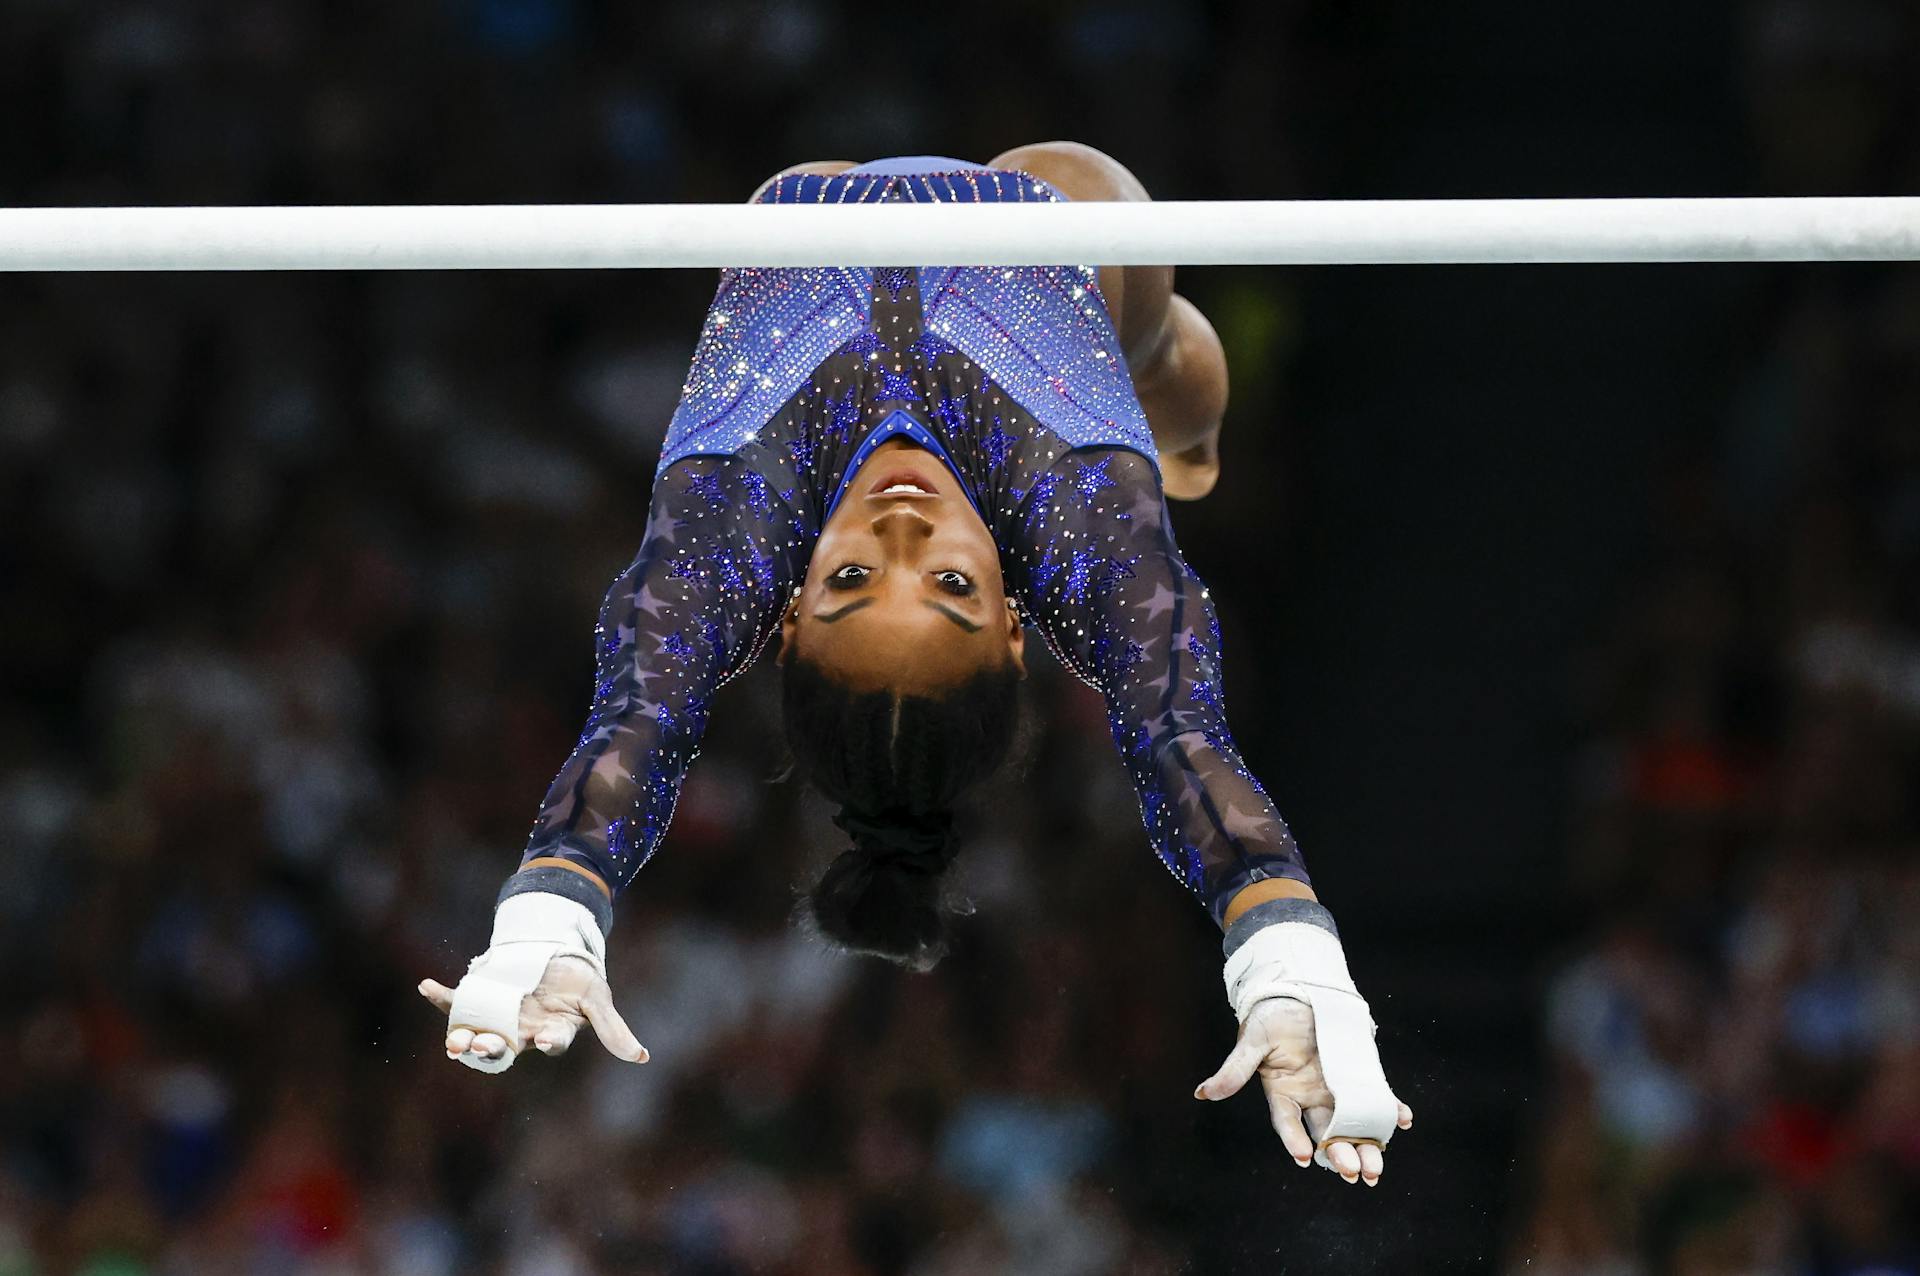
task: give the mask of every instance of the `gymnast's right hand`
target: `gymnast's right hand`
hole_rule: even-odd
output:
[[[453,990],[429,978],[419,984],[420,994],[449,1016],[445,1047],[449,1057],[487,1074],[505,1071],[528,1045],[550,1056],[566,1052],[582,1024],[589,1024],[608,1051],[621,1060],[644,1064],[650,1056],[614,1007],[605,974],[604,939],[591,913],[577,902],[557,895],[530,891],[503,899],[496,912],[491,947],[471,962],[467,973]]]

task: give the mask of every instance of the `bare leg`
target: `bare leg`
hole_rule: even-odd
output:
[[[1176,293],[1170,298],[1160,355],[1134,372],[1135,387],[1160,451],[1164,491],[1170,498],[1194,500],[1205,496],[1215,487],[1219,474],[1219,437],[1228,400],[1229,375],[1220,339],[1207,318],[1186,298]]]
[[[1228,374],[1221,342],[1202,312],[1173,291],[1174,268],[1167,266],[1102,266],[1099,280],[1158,447],[1166,495],[1182,499],[1198,499],[1213,489],[1219,473],[1218,440],[1228,395]],[[1048,183],[1072,200],[1147,200],[1151,196],[1129,170],[1106,154],[1078,142],[1059,141],[1025,145],[994,158],[988,167],[1023,171]]]

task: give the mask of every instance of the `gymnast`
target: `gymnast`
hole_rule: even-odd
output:
[[[545,797],[519,869],[500,891],[490,946],[453,990],[427,979],[419,991],[448,1016],[447,1055],[484,1072],[504,1071],[525,1048],[560,1054],[585,1022],[616,1057],[642,1063],[648,1055],[612,1005],[603,956],[613,903],[664,835],[720,685],[744,670],[778,633],[786,734],[798,773],[839,808],[834,820],[851,841],[812,889],[805,906],[820,934],[844,948],[927,970],[946,947],[941,876],[955,855],[954,804],[1009,752],[1030,627],[1062,664],[1100,692],[1154,852],[1223,926],[1227,997],[1240,1023],[1238,1043],[1194,1097],[1223,1100],[1259,1074],[1275,1130],[1294,1160],[1377,1185],[1387,1139],[1412,1121],[1381,1073],[1369,1010],[1351,981],[1331,915],[1317,902],[1294,839],[1236,749],[1224,714],[1219,630],[1207,592],[1178,552],[1163,497],[1198,499],[1214,486],[1228,372],[1214,329],[1174,288],[1171,267],[896,268],[724,270],[662,451],[639,555],[610,588],[598,619],[594,700],[582,736]],[[804,164],[770,179],[753,197],[760,203],[1144,200],[1147,192],[1121,164],[1084,145],[1050,142],[1009,151],[984,166],[936,157]]]

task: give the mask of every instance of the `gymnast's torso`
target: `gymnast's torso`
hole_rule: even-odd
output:
[[[1134,785],[1148,839],[1163,864],[1219,916],[1235,890],[1263,877],[1307,878],[1291,834],[1240,757],[1226,723],[1218,625],[1205,589],[1180,556],[1166,512],[1153,440],[1092,265],[1005,268],[739,269],[724,270],[662,451],[641,552],[608,592],[599,620],[593,707],[575,750],[547,793],[524,858],[563,857],[621,889],[658,846],[721,684],[747,667],[775,633],[786,601],[805,576],[814,543],[855,469],[881,443],[902,438],[937,455],[963,488],[998,546],[1007,592],[1063,665],[1104,695],[1114,743]],[[784,175],[759,197],[774,203],[1027,201],[1060,199],[1048,185],[1025,174],[917,156],[869,164],[836,176]]]

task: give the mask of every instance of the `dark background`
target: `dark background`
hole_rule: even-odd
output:
[[[1911,787],[1919,710],[1920,278],[1910,266],[1183,269],[1179,283],[1221,330],[1235,377],[1219,491],[1175,515],[1185,551],[1220,600],[1238,739],[1294,826],[1375,1010],[1390,1077],[1419,1115],[1372,1192],[1291,1167],[1250,1095],[1203,1110],[1188,1095],[1232,1041],[1211,926],[1147,856],[1092,696],[1051,670],[1033,680],[1027,760],[979,803],[961,877],[978,910],[932,977],[825,955],[787,925],[794,888],[834,850],[822,810],[786,785],[766,668],[727,692],[665,848],[621,902],[613,988],[656,1062],[622,1071],[590,1041],[492,1080],[446,1063],[418,978],[452,979],[485,941],[488,903],[586,709],[593,609],[638,542],[650,473],[713,276],[679,273],[7,277],[0,292],[0,896],[0,1041],[0,1272],[727,1273],[1912,1272],[1920,1150],[1920,891]],[[454,0],[412,5],[0,1],[0,198],[11,204],[735,201],[789,162],[930,152],[983,159],[1023,142],[1070,136],[1114,153],[1161,198],[1907,193],[1920,173],[1920,21],[1895,0],[1650,4],[1068,3],[893,9],[798,0],[618,6],[585,0]]]

